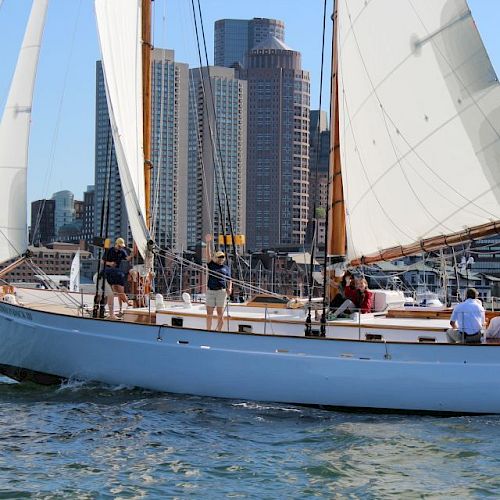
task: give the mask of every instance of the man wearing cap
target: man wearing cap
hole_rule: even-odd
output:
[[[123,303],[128,303],[128,298],[125,293],[125,284],[126,278],[125,274],[120,268],[120,263],[124,260],[130,260],[131,256],[125,251],[126,246],[123,238],[117,238],[114,246],[106,250],[102,260],[104,268],[104,273],[107,283],[111,286],[113,293],[108,295],[109,319],[117,319],[114,313],[114,295],[116,294],[119,300],[119,306],[121,312]]]
[[[207,321],[207,330],[211,330],[214,308],[216,308],[218,320],[217,327],[217,331],[221,331],[223,326],[223,317],[225,304],[227,296],[231,295],[232,289],[231,276],[229,267],[225,263],[225,254],[221,251],[216,251],[212,259],[211,250],[211,243],[212,238],[209,233],[204,237],[207,244],[207,255],[209,261],[207,265],[209,272],[206,295]]]

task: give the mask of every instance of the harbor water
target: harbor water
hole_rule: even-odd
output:
[[[135,389],[73,382],[54,388],[17,384],[0,377],[0,498],[301,498],[476,498],[500,496],[500,416],[463,416],[447,417],[339,412],[291,405],[224,400],[156,393]]]

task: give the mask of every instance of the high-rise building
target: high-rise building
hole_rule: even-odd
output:
[[[188,215],[187,236],[188,246],[194,246],[202,241],[204,234],[214,232],[218,234],[231,234],[231,226],[235,234],[245,234],[246,182],[246,153],[247,83],[235,77],[235,69],[221,67],[190,69],[189,138],[189,158]]]
[[[63,190],[53,194],[52,198],[55,202],[55,228],[56,238],[58,232],[60,228],[66,224],[69,224],[73,222],[75,213],[74,208],[74,196],[72,192],[67,190]]]
[[[216,66],[235,67],[244,65],[245,58],[249,50],[262,42],[270,36],[273,36],[279,40],[285,42],[285,26],[283,21],[273,19],[259,18],[254,18],[250,20],[226,19],[219,20],[215,22],[215,31],[214,35],[215,41],[214,60]]]
[[[55,200],[51,199],[43,199],[31,202],[31,228],[30,243],[36,246],[45,245],[54,241],[55,237]]]
[[[128,222],[121,187],[110,123],[105,90],[104,78],[101,61],[96,62],[96,111],[95,134],[95,176],[94,235],[114,239],[118,237],[127,237]]]
[[[315,217],[318,225],[317,230],[317,238],[318,243],[323,244],[325,240],[325,229],[326,213],[328,202],[328,177],[329,163],[330,141],[330,132],[328,126],[327,114],[325,111],[311,110],[310,115],[310,139],[309,162],[309,223]],[[312,226],[310,231],[308,231],[308,240],[312,241]]]
[[[83,213],[83,220],[82,235],[81,239],[85,241],[87,244],[91,244],[95,235],[94,216],[95,218],[95,190],[93,185],[89,185],[86,190],[83,194],[84,198],[83,202],[84,206]]]
[[[291,49],[275,37],[270,37],[249,52],[247,59],[247,66],[241,73],[248,82],[247,173],[247,246],[253,250],[288,245],[300,245],[304,243],[308,218],[309,174],[309,129],[310,89],[309,72],[302,70],[300,53]]]
[[[174,51],[162,49],[153,49],[152,94],[152,152],[153,170],[151,182],[152,188],[151,194],[153,219],[155,230],[155,241],[163,248],[168,248],[178,251],[186,247],[187,205],[188,123],[188,95],[189,77],[187,64],[176,62]]]
[[[188,88],[188,66],[174,61],[174,51],[154,48],[152,66],[152,159],[151,198],[155,241],[162,247],[177,249],[186,244],[187,154]],[[101,230],[101,221],[104,220],[103,235],[113,239],[120,236],[130,241],[128,222],[112,140],[104,84],[101,62],[98,62],[96,80],[96,145],[95,168],[95,235],[100,236]]]

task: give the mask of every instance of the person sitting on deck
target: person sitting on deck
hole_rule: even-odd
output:
[[[372,312],[373,307],[374,303],[374,297],[373,293],[368,288],[368,281],[364,278],[358,278],[356,281],[357,295],[354,301],[354,303],[357,308],[362,313],[368,313]]]
[[[330,307],[332,310],[336,309],[342,305],[346,299],[356,293],[356,290],[353,277],[351,271],[346,271],[342,277],[340,283],[333,285],[337,287],[337,293],[333,298],[330,303]]]
[[[349,315],[351,310],[352,310],[356,307],[354,302],[357,296],[357,290],[354,279],[350,271],[346,271],[340,283],[338,284],[337,293],[330,303],[330,309],[333,319],[342,315]]]
[[[485,324],[485,311],[481,303],[477,300],[478,296],[478,292],[474,287],[467,290],[465,301],[455,306],[450,320],[450,324],[452,328],[447,331],[447,338],[450,343],[480,343],[482,330]]]

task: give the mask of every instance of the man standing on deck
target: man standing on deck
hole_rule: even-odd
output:
[[[478,292],[474,287],[467,290],[465,301],[455,306],[450,320],[450,324],[452,328],[447,331],[447,337],[449,342],[456,343],[481,343],[481,330],[485,324],[485,311],[478,298]]]
[[[207,265],[209,272],[206,295],[207,323],[207,330],[211,330],[214,308],[216,308],[218,320],[217,327],[217,331],[221,331],[223,326],[223,315],[227,297],[231,295],[232,291],[232,287],[230,269],[225,263],[225,253],[221,251],[216,251],[212,259],[211,246],[212,235],[208,234],[204,237],[207,245],[207,256],[209,261]]]

